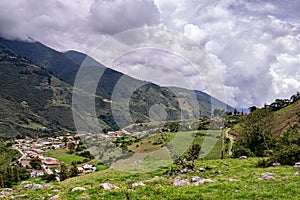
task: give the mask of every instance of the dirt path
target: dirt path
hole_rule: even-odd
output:
[[[235,137],[233,135],[229,134],[230,128],[228,128],[225,132],[225,138],[229,138],[230,140],[229,155],[230,157],[232,154],[232,148],[234,141]]]

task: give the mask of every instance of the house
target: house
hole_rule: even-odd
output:
[[[42,162],[46,165],[52,165],[50,166],[60,165],[61,164],[59,160],[52,158],[48,157],[44,157],[43,159],[42,157]]]
[[[84,171],[83,167],[77,167],[77,169],[80,174],[84,173]]]
[[[31,177],[39,177],[44,175],[44,172],[41,170],[32,170],[30,174]]]
[[[120,137],[126,135],[130,135],[130,133],[128,131],[124,130],[120,130],[118,131],[112,132],[108,132],[108,135],[111,137]]]

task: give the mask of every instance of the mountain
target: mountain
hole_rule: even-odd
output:
[[[98,83],[96,93],[97,102],[96,109],[97,116],[107,129],[111,128],[115,130],[127,126],[133,122],[145,122],[150,121],[149,110],[156,107],[153,105],[159,105],[165,110],[167,117],[163,120],[175,120],[195,118],[211,115],[211,101],[217,102],[220,108],[226,107],[231,111],[233,108],[211,97],[207,94],[199,91],[191,91],[186,89],[173,87],[161,87],[152,83],[138,80],[106,67],[84,54],[76,51],[59,52],[46,46],[39,42],[33,41],[13,41],[0,38],[3,51],[9,51],[14,59],[5,61],[5,68],[0,77],[6,77],[1,83],[4,89],[0,95],[7,101],[3,96],[11,93],[13,101],[6,102],[12,110],[7,112],[13,112],[25,100],[30,106],[31,109],[20,115],[27,116],[38,114],[37,120],[41,126],[57,123],[57,127],[61,126],[70,130],[74,130],[74,126],[70,106],[72,96],[71,91],[78,71],[84,59],[87,70],[95,66],[104,72]],[[126,121],[122,112],[127,101],[129,101],[129,107],[128,112],[132,120]],[[112,99],[116,86],[123,89]],[[26,84],[24,86],[22,76],[28,76]],[[38,69],[38,73],[28,69],[33,66]],[[125,123],[118,124],[115,119],[122,119]],[[122,80],[126,80],[125,84],[117,84]],[[113,106],[116,112],[112,113],[111,105]],[[13,80],[10,86],[6,84],[11,80]],[[24,66],[17,64],[20,62],[25,63]]]
[[[71,119],[72,115],[70,106],[71,96],[70,88],[66,87],[65,84],[45,70],[46,69],[41,68],[21,57],[16,55],[6,48],[0,45],[0,64],[1,68],[0,73],[0,85],[1,89],[0,98],[0,119],[1,123],[0,125],[1,133],[10,136],[14,136],[17,134],[32,134],[32,132],[40,131],[42,133],[50,133],[56,131],[60,131],[64,128],[70,130],[75,130]]]

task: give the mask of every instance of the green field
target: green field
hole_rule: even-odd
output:
[[[73,154],[69,154],[67,149],[58,149],[56,150],[55,150],[44,153],[45,156],[52,157],[57,159],[63,162],[70,164],[74,161],[79,162],[77,161],[84,162],[82,161],[87,158]]]
[[[29,189],[24,189],[22,185],[18,186],[21,194],[27,194],[30,199],[39,199],[57,194],[54,189],[60,190],[59,195],[61,199],[76,199],[80,196],[88,196],[92,199],[186,199],[283,199],[300,199],[300,187],[299,189],[300,180],[299,176],[292,176],[297,171],[290,166],[281,166],[266,168],[256,168],[257,158],[251,158],[247,160],[232,159],[216,160],[204,160],[196,162],[197,167],[206,167],[211,169],[204,172],[194,173],[180,176],[182,179],[186,178],[190,179],[191,177],[196,175],[200,177],[212,179],[218,181],[214,183],[205,183],[198,186],[190,185],[179,187],[174,187],[172,181],[174,177],[162,175],[166,169],[158,169],[154,171],[145,173],[132,173],[119,171],[110,169],[74,178],[68,179],[60,183],[53,183],[52,189],[48,188],[43,190],[43,193],[39,190],[33,191]],[[111,191],[104,191],[99,189],[99,185],[104,182],[113,183],[121,188]],[[258,180],[263,172],[270,172],[275,174],[275,181]],[[131,189],[127,186],[138,181],[143,181],[147,186],[139,186]],[[82,191],[70,192],[73,187],[85,187],[87,191]],[[227,181],[234,178],[234,182]]]
[[[207,148],[202,148],[205,149],[201,156],[204,159],[217,159],[221,158],[222,140],[217,137],[221,135],[219,130],[200,130],[198,131],[175,132],[167,132],[154,134],[150,137],[144,138],[139,142],[134,143],[127,148],[136,153],[149,153],[157,151],[167,144],[173,145],[178,153],[176,154],[180,155],[187,150],[192,143],[198,143],[203,147],[206,145]],[[163,144],[154,145],[154,143],[158,141],[163,141]],[[165,139],[160,139],[163,137]]]

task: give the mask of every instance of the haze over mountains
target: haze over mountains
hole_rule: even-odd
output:
[[[77,72],[86,55],[82,53],[74,51],[69,51],[62,53],[48,47],[38,42],[33,41],[29,42],[8,40],[0,38],[1,50],[1,99],[2,103],[1,118],[1,126],[4,131],[3,134],[9,137],[11,133],[30,134],[33,130],[37,130],[43,134],[47,134],[55,132],[71,131],[75,131],[73,120],[71,105],[72,95],[72,86],[76,77]],[[173,87],[161,87],[155,84],[138,80],[111,69],[107,68],[91,58],[86,62],[89,66],[95,65],[103,70],[103,74],[98,84],[95,100],[97,116],[102,127],[106,130],[124,128],[115,122],[111,107],[112,92],[121,77],[127,80],[128,86],[125,86],[125,93],[130,91],[130,85],[143,85],[132,93],[130,99],[129,111],[133,122],[137,123],[150,121],[149,111],[153,105],[160,105],[164,110],[167,116],[163,120],[169,120],[192,119],[211,115],[211,100],[215,101],[221,108],[234,109],[200,91],[190,91],[186,89]],[[129,125],[126,121],[122,126],[128,126]],[[197,102],[192,98],[195,94]],[[119,99],[121,103],[123,99]]]

